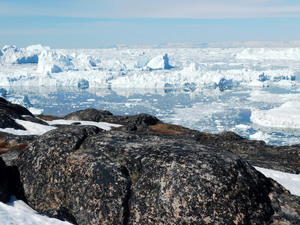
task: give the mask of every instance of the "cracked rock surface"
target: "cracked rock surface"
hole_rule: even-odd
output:
[[[92,126],[71,126],[58,128],[39,137],[26,149],[22,151],[15,163],[18,167],[28,203],[39,212],[78,224],[300,224],[300,202],[299,197],[293,196],[281,186],[265,177],[237,155],[220,148],[206,146],[184,135],[172,135],[136,132],[128,132],[117,130],[107,132]]]

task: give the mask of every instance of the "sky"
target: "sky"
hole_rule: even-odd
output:
[[[218,42],[274,41],[289,41],[300,40],[300,0],[150,0],[38,0],[0,0],[0,47],[7,44],[23,47],[34,44],[40,44],[49,46],[53,48],[91,48],[106,47],[116,45],[155,45],[163,43],[192,43],[196,44]]]

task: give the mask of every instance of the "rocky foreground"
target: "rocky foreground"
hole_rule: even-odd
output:
[[[77,123],[72,125],[61,125],[41,136],[17,136],[5,133],[0,133],[0,152],[4,161],[0,158],[0,200],[6,202],[12,194],[23,200],[40,213],[76,224],[300,224],[300,197],[292,195],[275,181],[267,178],[251,166],[253,165],[295,173],[299,173],[300,146],[278,147],[267,146],[264,142],[247,140],[231,132],[227,132],[215,135],[192,130],[182,127],[163,123],[151,115],[123,116],[114,116],[108,111],[89,109],[67,115],[62,119],[71,120],[84,120],[122,124],[122,127],[108,131],[92,126],[83,126]],[[45,120],[53,120],[52,116],[35,117],[25,109],[0,99],[0,128],[26,129],[15,122],[15,118],[46,124]]]

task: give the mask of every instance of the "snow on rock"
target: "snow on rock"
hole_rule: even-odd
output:
[[[256,169],[262,173],[267,177],[271,178],[275,180],[283,186],[288,190],[294,195],[300,196],[300,175],[298,174],[292,174],[274,170],[257,167],[255,167]]]
[[[236,55],[236,59],[243,60],[296,60],[300,60],[300,49],[298,48],[288,48],[284,49],[278,48],[279,49],[261,48],[247,48],[242,50]]]
[[[172,68],[169,63],[169,59],[168,54],[163,55],[157,56],[153,58],[147,63],[147,67],[149,67],[151,69],[168,69]]]
[[[254,110],[251,115],[250,120],[254,123],[259,125],[268,127],[285,128],[300,129],[300,101],[288,101],[279,107],[268,110]]]
[[[112,127],[118,127],[122,126],[122,125],[110,123],[104,122],[95,122],[91,121],[73,120],[52,120],[54,121],[49,121],[47,122],[51,125],[58,125],[56,124],[65,125],[70,125],[74,123],[78,123],[82,125],[87,125],[99,127],[101,129],[103,129],[107,131],[111,130]]]
[[[74,68],[74,66],[72,62],[71,63],[71,58],[64,54],[55,52],[54,50],[44,50],[39,56],[37,72],[46,74],[49,73],[58,73],[63,71],[67,71]]]
[[[48,225],[71,225],[71,223],[53,218],[48,218],[50,217],[40,215],[22,201],[20,200],[12,199],[9,203],[5,204],[1,202],[0,203],[0,217],[1,225],[41,225],[39,224]]]
[[[10,133],[16,135],[42,135],[47,132],[51,130],[56,129],[55,125],[70,125],[73,123],[77,123],[83,125],[88,125],[95,126],[107,131],[111,130],[112,127],[119,127],[123,125],[104,122],[94,122],[88,121],[68,120],[58,120],[48,121],[46,122],[50,125],[45,125],[32,122],[18,119],[14,120],[19,124],[23,126],[26,130],[19,130],[11,128],[0,128],[0,132]]]

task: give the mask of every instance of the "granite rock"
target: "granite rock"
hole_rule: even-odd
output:
[[[25,150],[21,153],[15,163],[18,167],[28,203],[39,212],[78,224],[277,224],[300,224],[299,197],[290,195],[286,190],[275,182],[265,177],[237,155],[221,148],[204,145],[184,135],[172,135],[137,132],[111,131],[107,132],[92,126],[71,126],[59,128],[49,132],[39,137]]]

